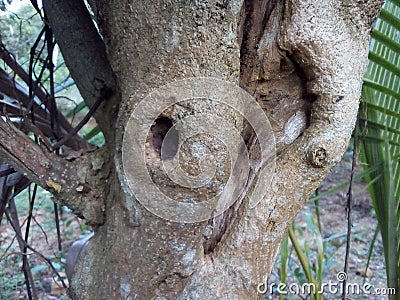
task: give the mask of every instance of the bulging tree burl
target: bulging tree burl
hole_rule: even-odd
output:
[[[257,288],[268,277],[280,244],[288,227],[309,196],[340,159],[347,146],[356,119],[364,69],[367,58],[370,28],[384,1],[300,0],[220,0],[198,1],[166,0],[140,0],[88,1],[95,17],[93,21],[83,1],[43,0],[44,10],[66,63],[86,104],[97,109],[94,115],[106,139],[104,147],[68,161],[33,142],[19,130],[0,119],[0,156],[21,173],[53,193],[56,202],[66,205],[93,227],[94,235],[78,259],[69,291],[72,299],[256,299],[262,297]]]

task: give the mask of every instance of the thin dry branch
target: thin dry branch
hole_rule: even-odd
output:
[[[31,105],[37,119],[38,116],[42,124],[48,123],[49,115],[50,113],[36,103],[31,101],[29,95],[23,89],[21,85],[13,78],[7,74],[4,70],[0,69],[0,91],[9,97],[18,100],[21,105],[25,108]],[[2,43],[0,39],[0,59],[2,59],[25,84],[29,85],[29,75],[18,63]],[[78,135],[76,135],[66,144],[70,147],[75,150],[91,148],[86,140]],[[5,108],[6,112],[14,114],[21,117],[24,112],[22,108],[7,102],[0,102],[0,108]],[[68,121],[62,114],[58,113],[58,121],[65,136],[73,129],[71,125]],[[46,93],[39,87],[37,85],[34,93],[37,98],[42,104],[46,104],[48,100]],[[40,128],[44,131],[45,131],[45,128]]]
[[[22,68],[10,53],[5,47],[0,39],[0,57],[13,71],[20,78],[28,85],[29,83],[29,76],[27,72]],[[26,105],[25,101],[29,101],[29,96],[24,93],[16,88],[14,91],[10,90],[10,92],[15,92],[15,98],[21,101]],[[34,90],[35,94],[42,103],[47,103],[47,96],[45,92],[38,87]],[[64,118],[60,118],[60,123],[67,131],[71,129],[70,123]]]

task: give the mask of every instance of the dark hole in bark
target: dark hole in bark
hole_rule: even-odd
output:
[[[156,152],[159,153],[161,159],[164,160],[172,159],[176,154],[178,150],[179,140],[179,135],[177,130],[173,126],[173,122],[169,118],[165,117],[161,117],[156,119],[153,126],[152,125],[151,130],[153,137],[153,146]]]
[[[286,57],[282,57],[280,60],[280,69],[282,72],[286,72],[291,70],[293,68],[292,64]]]

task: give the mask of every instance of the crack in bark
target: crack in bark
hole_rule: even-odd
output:
[[[262,65],[259,61],[257,52],[259,43],[262,38],[269,19],[274,9],[277,4],[276,0],[270,0],[256,1],[246,0],[243,5],[241,12],[241,19],[239,23],[240,47],[240,70],[241,86],[245,85],[248,91],[249,82],[244,82],[244,78],[251,78],[250,74],[253,74],[254,69],[261,69]],[[227,230],[236,218],[236,213],[240,210],[245,210],[246,196],[246,192],[231,206],[222,214],[209,220],[206,226],[213,229],[211,235],[207,237],[203,243],[204,253],[209,254],[213,252],[222,239]],[[259,143],[254,131],[245,120],[243,127],[242,134],[249,152],[251,159],[255,162],[260,158],[256,156],[259,154]],[[250,171],[246,185],[245,191],[249,191],[253,185],[257,167],[253,165]]]
[[[260,69],[261,65],[258,61],[258,53],[259,43],[263,35],[269,19],[278,1],[276,0],[265,0],[259,1],[245,0],[241,12],[241,20],[239,26],[240,62],[240,71],[241,85],[248,88],[253,78],[253,73],[255,69]]]
[[[259,143],[255,135],[255,132],[250,128],[251,130],[245,141],[248,148],[250,158],[253,162],[249,170],[249,173],[247,177],[247,181],[241,194],[237,201],[236,201],[222,214],[214,218],[209,219],[206,226],[208,226],[212,231],[210,236],[205,236],[205,239],[203,243],[204,254],[211,254],[218,245],[223,239],[229,229],[235,227],[234,222],[241,219],[241,212],[245,211],[248,205],[248,195],[251,194],[252,188],[254,188],[254,184],[257,183],[256,176],[258,168],[261,167],[260,162]]]

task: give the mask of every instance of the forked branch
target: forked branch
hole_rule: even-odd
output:
[[[67,206],[77,215],[84,218],[88,224],[97,225],[103,222],[103,191],[96,188],[101,168],[97,167],[96,171],[92,169],[91,161],[94,154],[98,159],[101,155],[102,151],[87,154],[92,157],[83,156],[77,159],[73,162],[69,162],[62,158],[50,152],[44,147],[37,144],[10,122],[0,118],[0,158],[8,163],[16,170],[31,180],[52,193],[55,197],[55,202]],[[105,177],[103,172],[100,177]]]

